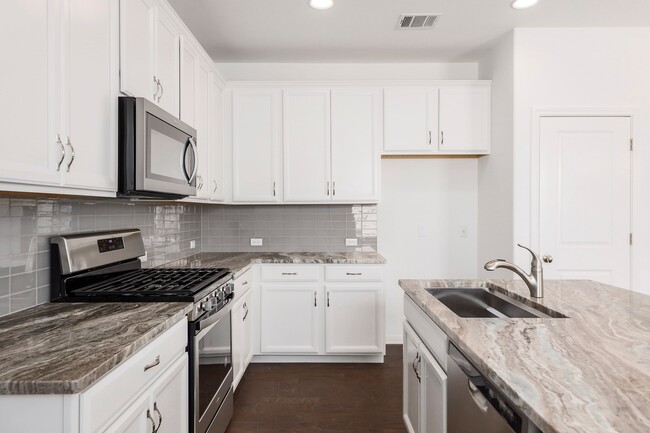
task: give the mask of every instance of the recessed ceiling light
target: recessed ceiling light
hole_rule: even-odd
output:
[[[332,7],[333,7],[334,3],[333,0],[310,0],[309,4],[312,8],[320,10],[328,9]]]
[[[515,0],[511,3],[511,7],[515,9],[525,9],[533,6],[538,3],[538,0]]]

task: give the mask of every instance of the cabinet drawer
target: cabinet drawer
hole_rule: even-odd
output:
[[[261,280],[265,282],[315,282],[320,280],[320,273],[321,265],[265,265],[261,267]]]
[[[146,346],[140,350],[86,391],[80,396],[81,433],[103,431],[107,426],[111,422],[182,354],[187,346],[187,320],[183,319]]]
[[[239,298],[251,288],[253,280],[252,281],[253,273],[251,268],[234,280],[234,288],[235,300],[239,299]]]
[[[328,282],[348,282],[352,281],[365,282],[379,282],[383,280],[383,266],[367,265],[328,265],[325,269],[325,280]]]
[[[448,339],[447,335],[419,308],[409,296],[404,294],[404,311],[406,319],[445,371],[447,370],[447,361]]]

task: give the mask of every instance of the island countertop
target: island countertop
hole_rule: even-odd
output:
[[[549,280],[545,282],[545,297],[541,299],[530,298],[527,287],[521,281],[497,280],[480,281],[468,280],[400,280],[399,285],[448,336],[470,361],[545,433],[646,433],[650,431],[650,296],[591,281]],[[524,319],[504,319],[460,318],[428,292],[425,288],[458,287],[484,287],[503,292],[530,305],[550,309],[564,314],[569,318]]]
[[[0,395],[15,394],[74,394],[82,392],[137,351],[185,317],[191,309],[191,303],[48,303],[0,318]]]

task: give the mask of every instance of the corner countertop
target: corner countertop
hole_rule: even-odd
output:
[[[382,264],[386,262],[383,256],[375,252],[366,252],[316,253],[302,252],[282,253],[278,252],[260,253],[201,253],[164,265],[164,267],[207,268],[229,268],[236,278],[247,270],[254,264]]]
[[[0,318],[0,395],[15,394],[73,394],[82,392],[127,358],[185,317],[191,309],[190,303],[48,303]]]
[[[540,300],[530,298],[526,287],[522,281],[496,280],[483,281],[439,280],[400,280],[399,285],[449,337],[477,368],[490,380],[545,433],[646,433],[650,431],[650,296],[591,281],[545,280],[545,297]],[[528,319],[476,319],[460,318],[424,289],[439,287],[480,287],[484,286],[508,294],[527,304],[560,312],[570,318]]]

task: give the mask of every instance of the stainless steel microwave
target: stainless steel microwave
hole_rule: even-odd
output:
[[[119,102],[118,167],[118,195],[132,197],[167,199],[175,199],[196,195],[197,187],[198,152],[197,145],[196,130],[144,98],[128,97],[120,97]]]

